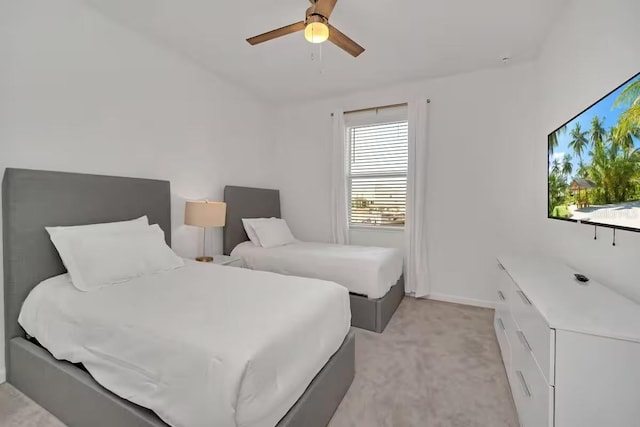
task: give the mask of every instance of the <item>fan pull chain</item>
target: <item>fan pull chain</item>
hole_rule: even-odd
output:
[[[316,57],[316,53],[312,51],[310,56],[312,62],[316,62],[317,58],[319,74],[323,74],[324,72],[323,63],[322,48],[322,44],[318,44],[318,53]]]
[[[594,240],[597,240],[597,226],[594,226]]]
[[[613,232],[613,241],[612,246],[616,246],[616,230],[614,227]]]

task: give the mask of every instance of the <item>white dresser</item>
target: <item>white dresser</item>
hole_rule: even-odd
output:
[[[573,269],[550,259],[509,256],[499,256],[497,265],[502,271],[499,276],[495,320],[496,333],[521,424],[525,427],[640,427],[640,305],[591,280],[584,285],[575,279]]]

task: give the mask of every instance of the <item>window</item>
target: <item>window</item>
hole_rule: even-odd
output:
[[[349,218],[350,226],[403,228],[405,223],[408,150],[408,127],[406,106],[390,114],[376,114],[368,119],[361,116],[357,119],[346,117],[348,146],[348,158],[347,175],[350,205],[349,210]]]

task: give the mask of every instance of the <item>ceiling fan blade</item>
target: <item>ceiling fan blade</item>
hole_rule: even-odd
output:
[[[296,32],[303,31],[305,28],[305,21],[301,21],[275,30],[273,30],[263,34],[252,37],[247,39],[247,42],[252,45],[260,44],[261,43]]]
[[[338,0],[318,0],[315,5],[315,9],[314,12],[328,19],[330,16]]]
[[[336,28],[329,24],[329,41],[330,41],[353,56],[353,57],[357,57],[366,50],[357,43],[345,35]]]

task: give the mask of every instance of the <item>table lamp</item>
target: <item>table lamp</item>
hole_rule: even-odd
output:
[[[226,210],[226,203],[222,202],[198,201],[187,201],[185,209],[185,224],[188,225],[202,227],[204,232],[203,243],[203,255],[196,258],[196,261],[205,262],[213,262],[213,257],[206,256],[206,229],[209,227],[221,227],[225,226]]]

